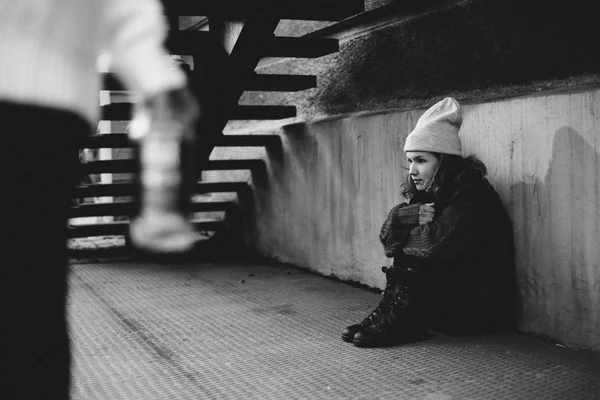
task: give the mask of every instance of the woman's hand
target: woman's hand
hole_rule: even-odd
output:
[[[435,214],[434,203],[426,203],[419,206],[419,225],[424,225],[430,222],[432,222]]]

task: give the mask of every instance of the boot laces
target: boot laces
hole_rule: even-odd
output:
[[[361,324],[365,326],[370,325],[385,317],[385,315],[389,309],[393,306],[396,296],[394,292],[398,283],[396,278],[394,275],[394,271],[393,267],[384,266],[380,269],[386,274],[386,289],[381,293],[383,297],[376,308],[365,318]]]

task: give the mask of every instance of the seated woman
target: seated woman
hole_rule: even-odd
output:
[[[406,140],[404,148],[410,168],[401,194],[408,200],[392,208],[380,231],[380,237],[386,256],[395,258],[392,266],[382,268],[387,280],[383,298],[377,308],[360,323],[346,328],[342,334],[343,339],[360,347],[379,347],[426,339],[431,328],[449,334],[474,334],[511,328],[515,322],[514,248],[511,223],[499,197],[485,176],[487,172],[485,165],[474,156],[463,158],[461,141],[458,135],[462,122],[461,107],[455,99],[448,97],[434,105],[423,114]]]

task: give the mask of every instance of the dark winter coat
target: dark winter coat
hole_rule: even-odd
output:
[[[392,208],[381,229],[380,237],[386,256],[393,257],[395,265],[419,265],[426,275],[431,327],[450,333],[467,333],[502,329],[513,326],[515,322],[515,305],[514,248],[511,223],[500,199],[493,187],[484,177],[461,187],[457,196],[446,203],[435,202],[435,212],[433,222],[420,226],[418,212],[421,204],[433,202],[433,198],[426,198],[427,194],[420,192],[407,203],[402,203]]]

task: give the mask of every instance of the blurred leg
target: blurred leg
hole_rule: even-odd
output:
[[[70,371],[70,359],[68,330],[65,309],[67,285],[66,222],[78,168],[78,139],[89,131],[89,126],[77,116],[61,111],[0,103],[0,118],[4,127],[2,146],[7,164],[4,194],[5,204],[2,208],[2,220],[7,226],[3,243],[2,291],[5,296],[0,347],[2,370],[2,398],[11,399],[68,399]]]

